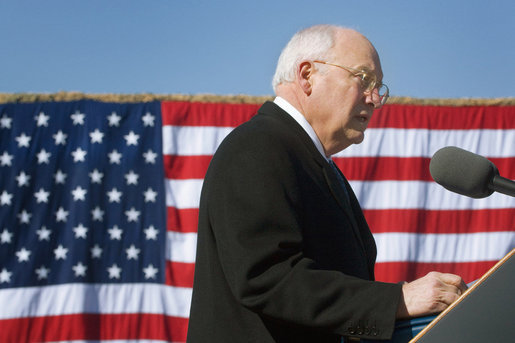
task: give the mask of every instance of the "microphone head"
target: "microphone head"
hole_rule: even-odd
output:
[[[474,198],[482,198],[487,197],[495,191],[490,188],[494,176],[499,174],[495,165],[487,159],[481,156],[456,147],[446,147],[437,151],[431,159],[429,168],[431,175],[435,181],[450,191]]]

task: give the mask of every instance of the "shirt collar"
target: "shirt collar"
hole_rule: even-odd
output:
[[[302,127],[309,136],[322,156],[328,161],[331,161],[331,157],[327,157],[324,151],[323,146],[311,125],[309,123],[301,112],[300,112],[292,105],[288,101],[278,96],[274,99],[274,103],[286,112]]]

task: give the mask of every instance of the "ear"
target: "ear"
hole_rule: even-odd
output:
[[[306,95],[310,95],[312,91],[312,81],[313,83],[312,77],[315,70],[313,62],[307,61],[303,61],[298,65],[297,72],[297,80],[302,90]]]

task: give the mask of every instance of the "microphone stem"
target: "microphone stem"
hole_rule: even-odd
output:
[[[505,194],[510,196],[515,197],[515,181],[499,176],[500,175],[495,175],[492,181],[492,183],[490,189],[491,189],[497,192]]]

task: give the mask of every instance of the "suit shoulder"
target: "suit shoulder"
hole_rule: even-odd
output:
[[[222,151],[229,150],[235,152],[232,150],[243,150],[252,151],[256,149],[260,150],[269,148],[274,149],[281,147],[285,148],[289,146],[298,145],[301,138],[298,131],[289,123],[282,118],[264,113],[259,113],[250,120],[244,123],[233,130],[229,134],[223,141],[218,150]],[[292,125],[297,125],[294,121]]]

